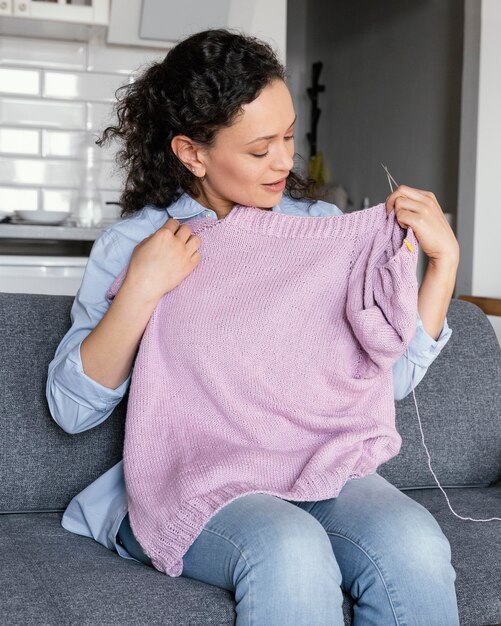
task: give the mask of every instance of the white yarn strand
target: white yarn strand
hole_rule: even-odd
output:
[[[456,513],[451,507],[448,496],[442,487],[431,465],[431,458],[424,439],[424,435],[422,427],[416,398],[414,388],[412,377],[410,376],[411,385],[420,430],[423,444],[427,455],[429,468],[438,486],[446,498],[449,508],[454,515],[460,519],[477,522],[501,521],[501,518],[495,517],[484,519],[477,519],[469,517],[464,517]],[[409,373],[408,349],[406,350],[407,360],[407,369]]]

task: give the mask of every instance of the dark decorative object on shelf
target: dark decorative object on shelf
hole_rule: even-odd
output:
[[[307,137],[310,147],[310,158],[316,154],[317,150],[317,127],[321,112],[321,110],[318,106],[318,93],[325,91],[325,85],[319,85],[319,79],[323,64],[320,60],[312,64],[312,86],[307,88],[307,92],[312,104],[310,122],[310,132],[307,133]]]

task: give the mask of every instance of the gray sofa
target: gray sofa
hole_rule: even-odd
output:
[[[125,559],[91,539],[65,531],[60,524],[62,513],[71,498],[121,458],[127,396],[102,425],[78,435],[68,435],[52,420],[45,399],[46,368],[70,322],[71,297],[1,293],[0,298],[0,368],[0,472],[0,548],[1,552],[0,623],[7,625],[128,625],[223,626],[235,623],[234,598],[228,591],[183,577],[171,578],[141,563]],[[501,517],[501,351],[489,319],[477,306],[468,302],[452,299],[447,317],[454,334],[415,391],[425,436],[434,469],[448,495],[453,509],[461,516],[477,518]],[[412,393],[397,403],[397,426],[403,438],[402,453],[379,468],[378,472],[433,513],[451,544],[461,622],[465,626],[501,624],[501,521],[478,523],[455,518],[429,470],[426,453],[422,445]],[[345,623],[352,624],[352,600],[345,595]]]

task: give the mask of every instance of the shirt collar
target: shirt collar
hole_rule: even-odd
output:
[[[178,219],[188,219],[206,210],[206,208],[195,200],[185,192],[175,201],[175,202],[165,209],[171,217]],[[182,191],[182,189],[178,189],[178,191]]]
[[[187,219],[199,214],[207,209],[188,194],[185,191],[175,202],[165,209],[171,217],[178,219]],[[272,208],[273,211],[281,211],[280,206],[277,205]],[[181,187],[177,190],[182,192]]]

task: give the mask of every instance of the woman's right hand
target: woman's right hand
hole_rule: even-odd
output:
[[[132,254],[124,282],[132,289],[136,296],[147,302],[157,303],[163,295],[173,289],[179,284],[193,271],[200,261],[201,255],[198,249],[202,242],[200,237],[192,234],[190,227],[174,218],[169,218],[166,223],[155,232],[136,245]]]

